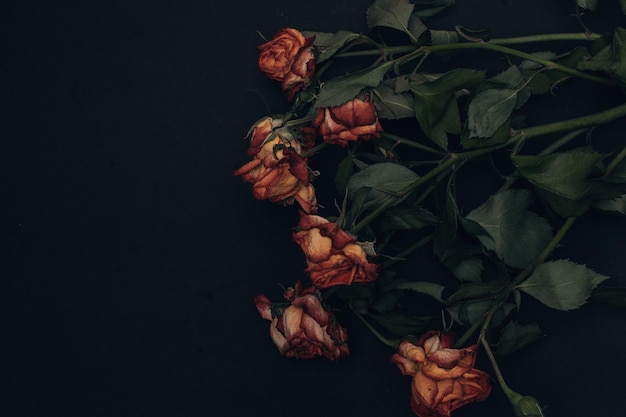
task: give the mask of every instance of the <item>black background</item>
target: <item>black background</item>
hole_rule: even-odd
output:
[[[245,161],[246,131],[257,118],[288,110],[281,92],[256,67],[258,31],[269,37],[284,27],[321,31],[365,31],[367,0],[221,2],[152,0],[119,2],[93,1],[79,4],[11,2],[2,6],[1,95],[7,105],[2,112],[0,164],[7,248],[3,252],[2,368],[1,416],[271,416],[411,416],[409,381],[388,361],[393,351],[378,342],[348,311],[339,317],[351,336],[351,356],[339,364],[285,360],[269,340],[268,323],[259,317],[251,299],[262,291],[274,300],[280,298],[280,285],[290,285],[301,276],[305,260],[289,234],[297,219],[297,210],[252,199],[249,186],[231,173]],[[547,336],[524,351],[502,360],[503,373],[514,390],[540,398],[548,416],[622,416],[626,316],[623,310],[594,304],[569,313],[551,311],[528,300],[523,307],[528,320],[539,319]],[[489,29],[495,37],[581,30],[569,0],[463,0],[431,23],[434,28],[452,29],[454,25]],[[625,219],[592,213],[577,223],[554,255],[585,264],[612,279],[606,283],[626,286],[623,240]],[[622,96],[579,80],[558,88],[556,96],[536,99],[528,115],[530,124],[585,114],[624,101]],[[583,17],[592,30],[602,33],[626,22],[615,0],[599,0],[599,11]],[[495,382],[491,399],[454,412],[458,417],[513,415],[508,402]],[[623,141],[624,122],[596,129],[594,141],[600,144]],[[437,273],[439,268],[427,259],[406,267],[426,277]],[[491,373],[483,357],[478,364]],[[480,181],[470,185],[480,192]]]

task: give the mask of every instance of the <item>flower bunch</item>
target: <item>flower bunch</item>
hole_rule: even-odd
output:
[[[397,350],[389,356],[403,374],[412,377],[410,406],[419,417],[441,417],[468,403],[485,400],[491,392],[491,376],[475,367],[478,353],[484,351],[496,379],[518,415],[543,415],[538,401],[508,388],[495,359],[525,347],[543,335],[539,324],[519,322],[524,297],[530,296],[551,308],[564,311],[580,308],[591,295],[625,304],[624,289],[601,285],[608,277],[567,259],[551,259],[552,252],[577,219],[591,210],[626,215],[626,147],[608,156],[590,146],[591,128],[626,116],[626,104],[581,117],[534,126],[525,123],[523,106],[572,77],[622,90],[626,87],[626,28],[605,36],[588,32],[498,39],[488,33],[459,27],[451,31],[432,30],[423,22],[454,2],[410,2],[406,0],[375,0],[366,12],[371,36],[343,31],[327,33],[284,28],[260,46],[258,66],[269,78],[278,81],[291,108],[284,114],[263,117],[249,129],[248,161],[234,172],[251,185],[255,199],[299,207],[300,220],[292,232],[292,240],[301,248],[306,265],[302,278],[284,292],[285,302],[272,302],[262,293],[253,300],[261,316],[270,321],[270,337],[283,356],[300,359],[323,357],[336,361],[349,355],[347,332],[334,315],[344,307],[357,315],[380,340]],[[496,169],[500,183],[471,211],[462,206],[457,188],[468,165]],[[413,252],[426,250],[442,264],[455,285],[403,277],[393,266],[406,261]],[[488,68],[456,67],[436,71],[428,70],[428,62],[447,56],[477,50],[508,56]],[[333,204],[318,204],[315,182],[319,175],[333,176],[339,194]],[[334,172],[312,169],[309,162],[330,148],[346,153]],[[551,40],[577,43],[565,51],[532,53],[511,46]],[[346,74],[328,75],[343,62],[371,57],[371,62]],[[440,306],[430,314],[417,313],[415,307],[425,296]],[[552,141],[543,147],[529,146],[534,138],[548,136]],[[391,32],[405,41],[395,45],[384,37]]]

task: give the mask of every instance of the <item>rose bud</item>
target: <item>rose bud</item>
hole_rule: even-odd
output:
[[[265,295],[261,294],[254,298],[255,305],[262,317],[271,321],[270,330],[271,337],[281,354],[289,358],[310,359],[320,355],[334,361],[349,354],[346,329],[340,326],[333,314],[324,308],[321,302],[319,291],[313,286],[302,290],[300,282],[296,282],[296,289],[290,287],[285,292],[285,297],[290,303],[285,309],[276,308]]]
[[[267,133],[267,118],[254,130],[250,148],[247,153],[254,156],[252,160],[236,170],[234,174],[240,176],[245,181],[253,184],[253,197],[260,200],[268,200],[275,203],[292,204],[296,200],[306,213],[315,213],[317,209],[317,203],[314,188],[310,183],[307,160],[300,156],[302,146],[296,141],[283,139],[280,133],[276,132],[265,137]]]
[[[391,362],[396,364],[403,374],[413,376],[411,406],[414,413],[421,417],[449,417],[452,411],[466,404],[484,400],[489,396],[491,388],[488,374],[480,370],[474,368],[477,350],[477,344],[463,349],[451,349],[453,338],[450,334],[435,331],[430,331],[423,335],[417,343],[413,344],[405,340],[400,343],[397,353],[392,356]]]
[[[367,259],[366,253],[356,240],[337,225],[320,216],[301,213],[297,232],[293,232],[293,239],[301,248],[305,254],[307,265],[305,271],[309,273],[311,280],[316,287],[322,289],[340,285],[349,285],[353,283],[366,283],[374,281],[378,276],[380,265],[370,263]]]
[[[364,101],[356,98],[337,107],[323,108],[318,108],[313,124],[319,131],[323,138],[324,142],[332,144],[338,144],[344,147],[351,141],[356,141],[359,139],[368,140],[376,137],[380,137],[380,133],[383,129],[378,120],[375,105],[368,101]]]
[[[291,72],[292,65],[297,58],[302,49],[310,46],[312,42],[312,38],[305,38],[298,30],[290,28],[283,28],[269,41],[257,47],[260,52],[258,62],[259,68],[270,78],[279,81],[283,81],[286,75]],[[298,65],[301,69],[302,62]],[[306,57],[300,58],[306,61]]]

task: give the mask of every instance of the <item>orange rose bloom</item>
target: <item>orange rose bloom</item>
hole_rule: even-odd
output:
[[[477,344],[464,349],[451,349],[453,338],[450,334],[435,331],[425,333],[415,345],[405,340],[401,342],[398,348],[398,353],[394,354],[391,361],[396,364],[404,375],[413,376],[411,405],[414,412],[420,417],[450,417],[452,411],[466,404],[484,400],[489,396],[491,388],[488,374],[480,370],[474,368],[477,349]]]
[[[260,69],[270,78],[282,82],[282,89],[287,95],[288,100],[291,101],[297,92],[310,85],[315,69],[315,57],[312,45],[315,37],[305,38],[297,29],[285,28],[275,35],[273,39],[259,46],[260,53],[258,63]]]
[[[368,140],[376,137],[380,137],[380,133],[383,129],[378,120],[375,105],[368,101],[364,101],[356,98],[337,107],[323,108],[318,108],[315,118],[313,122],[313,126],[319,129],[324,141],[331,144],[338,144],[344,147],[351,141],[356,141],[359,139]]]
[[[302,249],[306,257],[307,267],[305,271],[309,273],[313,284],[318,288],[323,289],[338,285],[349,285],[353,283],[362,283],[373,282],[377,277],[381,265],[369,263],[363,249],[357,244],[355,239],[339,227],[336,223],[332,223],[320,216],[301,213],[298,231],[293,233],[293,239]]]
[[[273,119],[265,118],[254,126],[252,130],[252,138],[248,153],[253,159],[235,171],[234,175],[240,175],[243,180],[253,184],[253,196],[257,199],[287,204],[292,204],[295,199],[305,212],[314,214],[317,210],[317,203],[314,188],[310,183],[307,160],[301,157],[302,146],[295,140],[286,141],[278,133],[273,131]]]
[[[289,358],[306,359],[322,356],[334,361],[349,354],[346,329],[339,325],[333,314],[328,311],[322,306],[319,292],[314,286],[303,290],[297,281],[295,289],[290,287],[285,292],[285,298],[292,303],[281,311],[277,308],[273,310],[280,313],[276,315],[272,313],[272,303],[263,293],[254,298],[255,306],[263,318],[271,321],[270,330],[271,337],[281,354]]]

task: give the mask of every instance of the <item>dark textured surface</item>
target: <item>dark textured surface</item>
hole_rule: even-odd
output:
[[[339,317],[350,333],[352,356],[338,365],[326,361],[296,362],[280,357],[251,301],[260,291],[278,299],[281,284],[289,285],[299,278],[305,262],[289,235],[298,218],[295,210],[252,199],[249,186],[231,173],[246,160],[244,135],[258,117],[287,110],[281,91],[256,68],[258,31],[269,37],[283,27],[322,31],[365,31],[365,12],[370,0],[267,1],[244,4],[210,1],[172,1],[86,2],[76,6],[14,2],[2,7],[2,97],[8,106],[3,112],[1,165],[3,202],[3,233],[8,239],[2,276],[5,313],[2,318],[2,417],[89,416],[302,416],[411,416],[409,382],[388,362],[392,353],[346,312]],[[542,341],[502,361],[503,371],[513,389],[538,397],[546,407],[546,416],[622,416],[626,314],[620,309],[589,305],[570,313],[550,311],[529,301],[524,307],[529,321],[538,318],[547,335]],[[462,0],[432,23],[435,28],[450,29],[455,25],[490,29],[494,37],[581,30],[569,0]],[[592,215],[577,223],[556,253],[611,276],[611,284],[626,286],[623,251],[624,219]],[[539,99],[528,116],[531,123],[580,115],[624,101],[622,97],[579,81],[560,87],[556,96]],[[491,399],[455,412],[457,417],[513,415],[507,401],[495,383]],[[615,1],[600,0],[600,11],[584,19],[598,33],[626,22]],[[622,140],[624,122],[596,129],[594,142]],[[438,271],[427,259],[405,266],[425,275]]]

